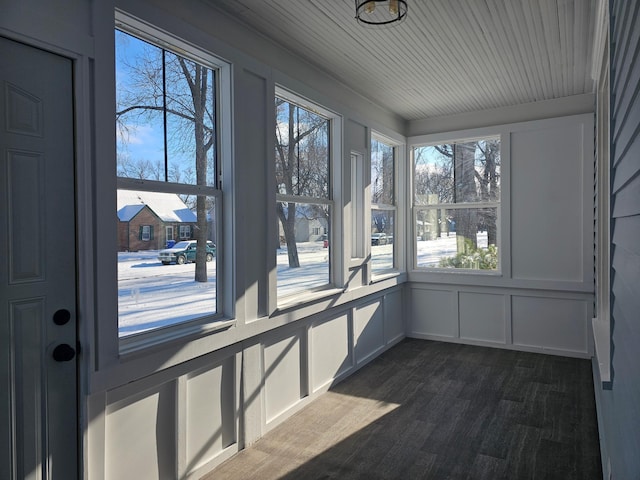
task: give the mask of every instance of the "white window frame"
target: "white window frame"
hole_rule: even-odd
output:
[[[142,227],[142,231],[141,240],[144,241],[150,241],[151,239],[151,226],[149,225],[143,225]]]
[[[216,202],[216,216],[218,224],[218,239],[216,248],[218,260],[216,274],[217,279],[216,312],[191,321],[177,324],[134,336],[119,338],[117,298],[117,274],[115,265],[98,270],[104,272],[102,278],[110,277],[112,285],[102,291],[105,299],[95,326],[98,352],[96,366],[98,370],[114,365],[131,356],[137,357],[147,351],[151,356],[158,345],[165,345],[170,341],[172,346],[191,341],[216,331],[225,329],[234,324],[233,263],[232,251],[227,254],[224,246],[233,244],[233,231],[229,223],[233,209],[232,197],[219,187],[232,184],[233,175],[232,158],[232,118],[231,113],[232,99],[231,64],[157,27],[153,27],[122,11],[116,9],[114,30],[120,30],[203,65],[216,71],[216,110],[217,160],[216,185],[212,187],[116,177],[115,156],[113,170],[116,189],[142,190],[157,192],[213,196]],[[117,228],[114,221],[113,229]]]
[[[499,131],[492,131],[492,129],[481,129],[473,133],[461,132],[443,135],[439,134],[426,136],[423,141],[418,140],[410,145],[410,156],[411,174],[409,194],[411,205],[411,219],[412,271],[421,272],[431,274],[462,275],[497,276],[501,276],[504,266],[505,253],[506,249],[504,245],[502,213],[503,204],[508,201],[504,192],[509,190],[505,186],[505,180],[508,176],[508,166],[505,170],[506,157],[505,152],[505,136]],[[450,203],[423,205],[416,205],[415,198],[415,163],[414,152],[416,148],[447,144],[455,144],[488,139],[489,138],[498,138],[500,143],[501,166],[500,199],[496,202]],[[456,268],[424,267],[418,267],[417,248],[416,238],[417,234],[416,228],[418,216],[418,212],[425,210],[442,209],[450,210],[455,209],[470,209],[493,208],[497,209],[496,219],[498,258],[497,270],[483,270]]]
[[[277,287],[277,272],[275,266],[275,256],[272,257],[274,263],[269,275],[269,311],[271,315],[285,309],[289,309],[321,298],[343,292],[344,278],[342,271],[343,262],[342,213],[339,205],[342,162],[342,117],[336,113],[280,85],[275,85],[274,97],[282,98],[307,110],[326,118],[329,122],[329,198],[323,199],[281,194],[276,192],[275,165],[275,157],[272,157],[272,182],[275,200],[271,209],[272,215],[270,222],[274,228],[280,228],[275,206],[277,202],[286,202],[291,201],[304,204],[310,203],[327,205],[331,212],[331,222],[328,227],[329,255],[329,274],[328,283],[322,286],[303,291],[299,291],[292,295],[278,296]],[[276,128],[274,115],[274,130]],[[275,234],[270,236],[277,239]],[[275,144],[273,155],[275,156]]]
[[[170,241],[174,240],[174,227],[172,226],[166,226],[166,241]]]
[[[366,262],[367,251],[365,231],[366,233],[365,223],[367,218],[365,206],[365,197],[370,191],[368,185],[365,189],[366,180],[364,155],[358,152],[350,152],[350,169],[351,181],[350,198],[351,196],[350,208],[347,213],[346,224],[350,226],[350,267],[358,267],[362,265]]]
[[[189,225],[180,225],[179,228],[179,239],[182,240],[187,240],[191,238],[191,226]]]

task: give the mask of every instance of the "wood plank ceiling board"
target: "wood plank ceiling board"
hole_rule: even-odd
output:
[[[509,106],[594,92],[590,74],[596,0],[410,0],[407,21],[390,28],[365,28],[355,22],[354,0],[202,0],[215,9],[236,19],[366,98],[407,120],[413,120]]]

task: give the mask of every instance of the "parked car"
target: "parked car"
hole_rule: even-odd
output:
[[[197,240],[189,240],[187,241],[181,241],[175,244],[172,248],[161,250],[159,253],[158,258],[162,263],[164,265],[168,265],[174,262],[177,264],[184,264],[190,262],[195,262],[196,256]],[[216,248],[214,243],[210,241],[207,241],[206,252],[206,261],[209,262],[213,260],[216,252]]]
[[[384,233],[374,233],[372,234],[371,235],[371,244],[372,246],[377,245],[384,245],[388,243],[386,234]]]

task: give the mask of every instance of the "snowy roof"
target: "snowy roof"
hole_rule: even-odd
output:
[[[144,208],[144,204],[140,204],[136,205],[126,205],[117,211],[117,214],[120,221],[128,222]]]
[[[120,221],[130,221],[146,204],[163,222],[178,222],[195,223],[197,219],[196,215],[190,210],[177,194],[154,192],[127,190],[119,190],[117,192],[117,214]]]

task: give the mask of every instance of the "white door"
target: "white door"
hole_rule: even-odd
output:
[[[72,479],[78,476],[76,337],[76,275],[73,100],[72,91],[72,62],[68,59],[0,37],[0,479]]]

